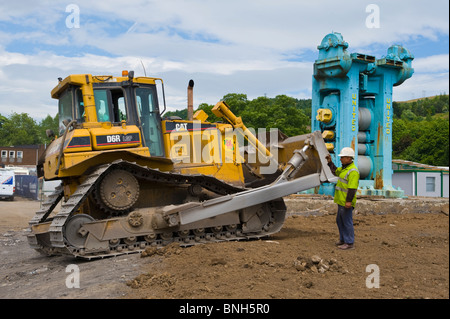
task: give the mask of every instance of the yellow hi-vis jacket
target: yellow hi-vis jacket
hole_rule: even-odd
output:
[[[339,205],[345,206],[347,194],[349,188],[357,189],[359,184],[359,176],[360,178],[359,170],[353,162],[343,169],[342,167],[337,168],[335,174],[339,178],[335,188],[334,202]],[[352,206],[355,207],[356,201],[356,193],[352,200]]]

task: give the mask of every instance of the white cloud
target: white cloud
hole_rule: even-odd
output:
[[[437,95],[445,93],[449,94],[449,54],[441,54],[413,60],[414,75],[400,86],[394,88],[393,95],[394,100],[402,101],[409,100],[421,97],[425,97]]]
[[[414,61],[414,68],[416,72],[447,72],[448,74],[449,68],[449,54],[441,54],[439,55],[433,55],[428,57],[416,59]]]
[[[393,99],[397,101],[405,101],[422,97],[427,97],[442,94],[449,94],[449,72],[440,72],[442,73],[424,74],[414,74],[411,78],[407,80],[400,86],[394,88],[393,93]]]

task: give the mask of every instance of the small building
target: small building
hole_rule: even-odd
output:
[[[392,162],[393,173],[392,180],[393,187],[400,187],[406,196],[416,196],[439,197],[449,198],[449,167],[443,167],[424,164],[403,160],[398,160],[394,159]]]
[[[0,146],[0,166],[17,166],[35,169],[38,162],[39,157],[44,153],[45,149],[45,145],[23,145],[19,146]]]

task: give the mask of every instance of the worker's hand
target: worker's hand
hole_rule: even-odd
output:
[[[350,202],[346,202],[345,204],[345,208],[347,208],[347,209],[352,207],[352,203]]]
[[[327,154],[329,155],[326,155],[325,159],[326,159],[329,164],[332,160],[331,155]]]

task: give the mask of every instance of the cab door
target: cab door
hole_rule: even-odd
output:
[[[141,126],[145,144],[149,149],[151,156],[164,157],[165,155],[164,151],[162,135],[161,118],[158,105],[158,101],[156,93],[156,86],[152,85],[143,85],[135,89],[136,104],[138,116]]]

